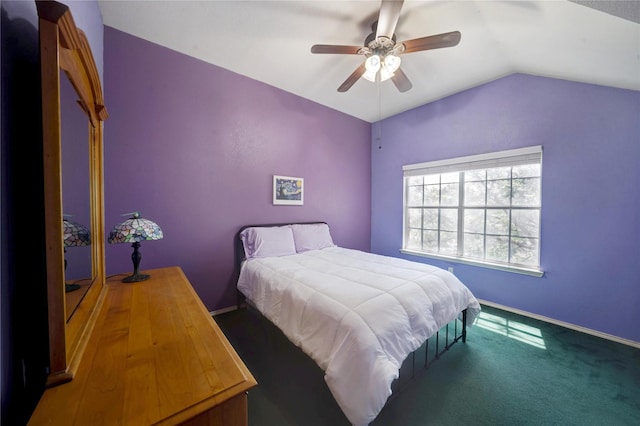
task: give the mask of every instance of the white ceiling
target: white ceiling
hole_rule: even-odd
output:
[[[361,78],[345,93],[338,93],[336,88],[364,61],[361,55],[310,54],[312,44],[363,45],[380,8],[380,0],[338,1],[282,1],[268,0],[246,1],[204,1],[100,0],[99,5],[106,25],[265,83],[369,122],[373,122],[514,73],[523,73],[640,91],[640,1],[572,1],[560,0],[528,1],[486,0],[432,1],[405,0],[396,29],[396,40],[400,41],[458,30],[463,36],[456,47],[403,54],[401,67],[414,86],[408,92],[400,93],[390,81],[375,84]]]

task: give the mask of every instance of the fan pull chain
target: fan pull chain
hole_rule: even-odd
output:
[[[381,91],[380,87],[381,83],[379,78],[377,82],[378,102],[378,118],[379,118],[377,127],[378,137],[377,136],[378,144],[378,149],[381,149],[381,124],[382,126],[381,119],[382,119],[381,115]]]

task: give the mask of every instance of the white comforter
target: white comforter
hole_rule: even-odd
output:
[[[288,256],[251,259],[243,263],[237,287],[257,308],[261,313],[281,329],[288,338],[312,358],[324,372],[327,385],[349,421],[355,425],[366,425],[375,419],[391,394],[391,383],[399,376],[399,369],[404,359],[440,328],[458,316],[467,307],[467,325],[471,325],[480,310],[480,305],[468,288],[449,272],[430,265],[338,247],[329,247]]]

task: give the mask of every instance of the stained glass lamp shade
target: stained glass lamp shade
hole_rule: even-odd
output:
[[[87,246],[91,244],[90,232],[86,227],[76,222],[71,221],[67,219],[63,219],[63,243],[65,254],[67,247],[74,247]],[[77,284],[69,284],[65,283],[65,292],[68,292],[79,289],[81,286]],[[67,265],[66,256],[64,260],[65,272]]]
[[[158,240],[163,238],[163,233],[161,229],[155,222],[141,218],[139,212],[135,212],[132,217],[114,227],[109,235],[108,240],[109,244],[127,243],[131,243],[134,250],[131,257],[133,262],[134,270],[133,274],[123,279],[122,282],[133,282],[142,281],[148,279],[151,275],[139,273],[139,266],[142,256],[139,250],[140,242],[146,240]]]
[[[63,239],[64,247],[68,247],[87,246],[91,244],[90,232],[86,227],[76,222],[71,221],[63,218]]]

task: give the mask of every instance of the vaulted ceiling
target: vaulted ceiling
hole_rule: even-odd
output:
[[[199,1],[99,0],[105,26],[106,25],[270,85],[369,122],[373,122],[514,73],[523,73],[640,91],[640,1],[577,1],[555,0],[533,1],[483,0],[441,1],[404,1],[395,32],[397,40],[401,41],[453,31],[461,31],[461,39],[458,46],[403,54],[401,68],[414,87],[401,94],[390,80],[375,84],[361,78],[345,93],[336,90],[365,59],[361,54],[311,54],[310,49],[313,44],[362,45],[379,13],[381,2],[364,0],[354,1],[274,1]]]

